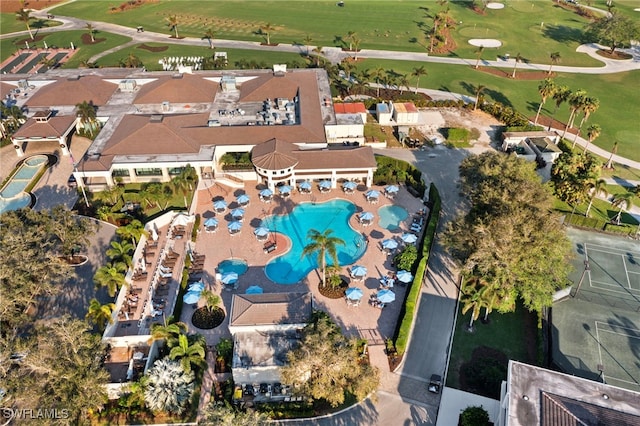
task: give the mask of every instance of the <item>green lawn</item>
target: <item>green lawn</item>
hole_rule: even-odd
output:
[[[603,169],[601,176],[604,177],[609,177],[621,179],[626,180],[640,180],[640,170],[634,169],[614,162],[614,170]],[[603,163],[606,164],[607,159],[603,159]]]
[[[149,47],[168,46],[167,50],[160,52],[151,52],[148,50],[139,48],[140,45],[133,46],[108,55],[98,60],[98,65],[103,67],[110,66],[118,66],[121,59],[126,58],[131,52],[140,59],[148,70],[153,71],[162,70],[162,66],[157,62],[164,57],[179,56],[212,56],[214,51],[206,47],[192,46],[181,46],[168,44],[154,43],[145,43]],[[274,64],[286,63],[290,64],[297,63],[303,66],[305,60],[298,54],[283,52],[269,52],[262,50],[219,49],[216,51],[223,51],[227,52],[229,63],[229,68],[233,69],[238,61],[254,61],[259,64],[264,63],[268,69]]]
[[[615,140],[619,142],[618,155],[640,161],[640,153],[635,142],[640,139],[640,128],[637,123],[638,107],[635,97],[619,95],[628,92],[633,87],[640,87],[640,71],[626,73],[599,75],[591,75],[562,73],[555,79],[558,85],[566,85],[575,91],[583,87],[590,96],[594,96],[600,100],[600,108],[590,116],[588,123],[598,123],[602,128],[602,134],[593,143],[607,150],[611,149]],[[417,62],[367,59],[358,64],[359,69],[373,69],[379,66],[385,69],[393,69],[396,73],[409,75],[409,82],[415,84],[415,78],[410,75],[414,68],[424,66],[429,74],[420,78],[421,87],[450,91],[475,96],[475,86],[482,85],[486,87],[483,93],[486,99],[496,101],[511,106],[530,117],[534,117],[540,101],[537,88],[540,82],[504,78],[485,73],[466,66],[454,66],[443,64]],[[567,105],[563,104],[558,111],[556,119],[566,120],[570,114]],[[555,105],[553,101],[548,101],[541,113],[550,116],[553,112]]]
[[[486,346],[503,352],[508,358],[532,364],[536,364],[535,354],[532,358],[527,352],[527,338],[534,339],[528,344],[534,346],[537,333],[535,314],[530,313],[519,304],[515,312],[506,314],[501,314],[494,312],[489,315],[490,324],[484,324],[479,320],[474,323],[474,332],[470,334],[467,330],[471,315],[470,311],[465,315],[458,314],[446,385],[460,389],[459,378],[459,371],[462,364],[471,360],[472,353],[478,346]]]
[[[16,15],[13,13],[0,13],[0,26],[2,34],[6,34],[21,31],[26,31],[26,27],[25,23],[16,19]],[[42,28],[53,27],[61,25],[61,22],[52,20],[42,19],[35,19],[30,22],[30,26],[35,37],[38,29]]]
[[[94,55],[103,51],[125,43],[131,40],[131,38],[111,33],[99,32],[95,34],[95,40],[106,39],[96,44],[84,45],[81,38],[87,31],[79,30],[73,31],[64,31],[48,33],[43,40],[35,43],[37,47],[44,48],[44,40],[49,47],[54,46],[69,48],[72,41],[77,51],[70,60],[65,63],[64,68],[76,68],[83,60],[87,60]],[[0,40],[0,60],[4,60],[8,57],[15,53],[18,48],[22,48],[24,45],[25,36],[22,36],[14,38]]]
[[[352,30],[361,41],[360,48],[382,49],[426,52],[428,45],[425,29],[432,26],[430,15],[442,9],[435,2],[403,1],[384,1],[372,3],[366,0],[351,0],[343,7],[337,7],[335,1],[312,1],[304,2],[282,1],[232,1],[220,2],[202,1],[156,2],[122,12],[110,12],[110,8],[117,4],[109,1],[88,1],[84,0],[67,4],[54,9],[54,13],[86,19],[112,22],[132,27],[143,26],[150,31],[170,33],[166,18],[175,14],[178,19],[178,32],[184,36],[202,37],[207,28],[214,28],[217,38],[262,41],[264,37],[260,33],[260,28],[267,23],[272,24],[271,41],[277,43],[305,43],[304,39],[309,36],[313,46],[340,46],[339,38],[343,38]],[[574,51],[580,43],[581,30],[588,21],[570,11],[556,7],[550,2],[534,2],[523,0],[511,0],[503,10],[487,10],[485,15],[476,14],[467,6],[468,2],[447,2],[451,17],[460,23],[451,31],[458,47],[455,56],[474,57],[475,48],[466,43],[469,38],[498,38],[504,43],[501,49],[486,49],[486,58],[510,51],[513,56],[519,52],[530,61],[548,63],[550,53],[559,52],[565,65],[597,66],[598,62]]]

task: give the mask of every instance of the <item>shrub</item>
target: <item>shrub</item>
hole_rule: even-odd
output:
[[[412,270],[418,257],[417,248],[413,245],[407,245],[401,252],[396,255],[394,259],[394,263],[398,269],[410,271]]]
[[[487,411],[481,406],[468,406],[460,415],[459,422],[459,426],[488,426],[490,421],[489,415]]]
[[[470,139],[470,130],[463,128],[445,128],[445,135],[448,141],[453,142],[463,142],[468,143]]]
[[[404,161],[382,156],[376,156],[377,169],[374,175],[374,184],[378,185],[402,183],[414,189],[418,197],[422,198],[426,189],[424,182],[422,180],[422,173],[411,164]]]

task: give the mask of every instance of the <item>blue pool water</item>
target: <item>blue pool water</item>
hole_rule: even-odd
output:
[[[296,206],[290,214],[281,216],[270,216],[263,221],[263,225],[274,231],[284,234],[290,238],[292,245],[288,252],[270,261],[265,268],[265,273],[269,279],[279,284],[294,284],[306,277],[309,272],[318,267],[318,255],[301,257],[302,249],[310,242],[307,238],[308,231],[312,228],[322,233],[329,228],[333,231],[331,235],[342,239],[346,245],[337,247],[337,255],[340,265],[352,264],[363,255],[366,250],[366,244],[361,234],[349,226],[349,219],[356,211],[356,205],[346,200],[334,200],[323,203],[303,203]]]
[[[248,270],[248,265],[246,261],[241,259],[228,259],[219,263],[217,268],[219,273],[223,274],[231,272],[235,272],[239,275],[243,274]]]
[[[407,210],[402,207],[394,205],[388,205],[382,207],[378,209],[379,221],[379,225],[384,228],[392,231],[398,229],[401,222],[405,220],[408,216]]]
[[[18,170],[2,189],[0,192],[0,214],[10,210],[15,210],[29,206],[31,203],[31,196],[24,191],[35,176],[46,163],[48,159],[46,155],[36,155],[25,160],[20,166]]]

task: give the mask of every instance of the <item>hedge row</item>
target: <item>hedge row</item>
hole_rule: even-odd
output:
[[[396,334],[394,342],[397,353],[401,356],[406,350],[407,344],[414,318],[414,314],[420,293],[426,271],[429,256],[434,239],[439,219],[441,207],[441,200],[438,190],[432,182],[429,191],[429,202],[431,205],[429,216],[421,245],[422,257],[415,272],[414,279],[407,293],[404,304],[400,313],[401,320],[396,330]]]
[[[623,224],[619,225],[600,219],[586,217],[582,215],[574,214],[575,215],[570,215],[565,218],[565,224],[572,225],[577,227],[593,229],[610,233],[625,235],[632,235],[636,234],[637,226],[630,224]]]
[[[373,180],[375,185],[381,185],[403,183],[408,187],[413,188],[421,199],[426,189],[424,182],[422,180],[422,172],[412,165],[404,161],[384,156],[376,155],[377,170],[374,173]]]

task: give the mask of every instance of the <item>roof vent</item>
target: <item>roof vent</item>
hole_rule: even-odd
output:
[[[124,79],[126,80],[121,80],[119,83],[119,88],[121,92],[131,92],[135,91],[137,84],[136,80],[132,79]]]
[[[183,78],[183,74],[181,73],[175,73],[173,74],[172,75],[172,79],[181,79]]]
[[[274,76],[284,76],[286,73],[287,69],[287,65],[285,64],[274,64],[273,67]]]
[[[44,123],[48,122],[49,118],[53,115],[51,110],[46,110],[44,111],[39,111],[35,113],[33,117],[36,122],[39,123]]]
[[[161,105],[162,111],[163,112],[168,112],[171,110],[171,106],[169,101],[163,101]]]
[[[67,81],[77,81],[79,80],[81,76],[79,75],[75,75],[67,77]]]
[[[163,115],[161,114],[154,114],[150,116],[150,123],[161,123],[163,120]]]
[[[100,158],[101,154],[97,152],[93,152],[89,154],[89,159],[92,160],[98,160]]]

